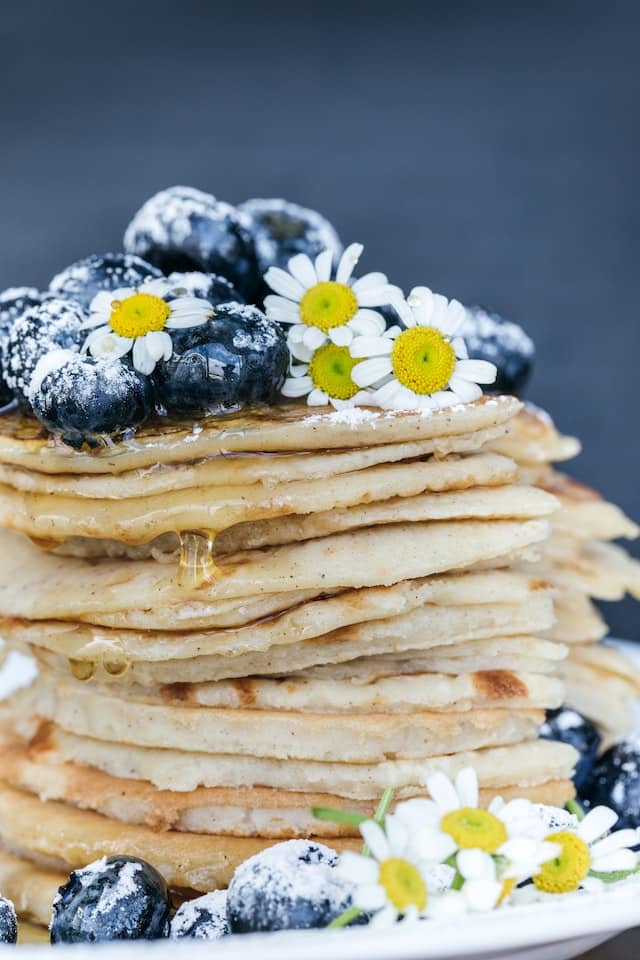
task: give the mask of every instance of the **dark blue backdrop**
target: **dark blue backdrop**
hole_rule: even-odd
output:
[[[44,284],[56,269],[89,252],[118,247],[126,219],[146,196],[168,183],[191,183],[235,202],[251,195],[284,195],[323,210],[346,239],[366,242],[366,268],[383,269],[403,286],[425,283],[447,294],[493,306],[523,323],[538,342],[538,365],[530,395],[551,410],[561,426],[582,436],[586,450],[574,469],[640,519],[637,446],[639,326],[638,235],[640,224],[637,105],[640,100],[639,5],[634,3],[482,2],[294,3],[119,0],[94,5],[83,0],[23,0],[3,7],[0,23],[0,288],[15,283]],[[629,602],[608,612],[617,631],[640,638],[639,610]]]

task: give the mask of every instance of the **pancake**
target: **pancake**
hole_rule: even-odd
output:
[[[528,402],[510,425],[509,433],[504,437],[490,443],[491,449],[513,459],[524,466],[533,466],[568,460],[578,455],[581,449],[580,443],[576,438],[565,436],[559,433],[549,415],[543,410]]]
[[[586,540],[611,540],[620,538],[635,539],[640,535],[640,528],[624,514],[619,507],[604,500],[598,492],[573,478],[549,469],[546,476],[538,481],[537,485],[557,498],[560,505],[553,518],[552,526],[555,532]]]
[[[68,878],[68,872],[60,870],[48,870],[43,867],[0,848],[0,888],[2,895],[11,900],[21,921],[30,921],[48,928],[51,918],[51,907],[61,885],[65,884]],[[25,923],[21,922],[19,932],[21,933]],[[49,942],[48,931],[45,942]]]
[[[484,788],[500,792],[509,785],[526,788],[551,781],[569,779],[576,755],[572,747],[555,741],[533,740],[513,745],[452,753],[437,757],[412,760],[389,759],[376,763],[323,762],[316,760],[277,760],[244,756],[230,757],[226,755],[132,746],[120,742],[97,740],[46,725],[35,730],[28,753],[33,757],[52,754],[55,763],[66,762],[103,771],[119,779],[148,781],[159,789],[182,793],[196,790],[200,787],[233,789],[261,787],[290,792],[325,793],[352,799],[377,801],[384,790],[390,788],[398,790],[400,796],[409,796],[422,791],[425,776],[435,768],[453,776],[466,765],[473,765]]]
[[[544,583],[504,570],[474,572],[403,581],[390,587],[364,588],[298,604],[280,614],[234,629],[181,632],[174,626],[173,631],[121,630],[98,627],[90,624],[59,621],[0,620],[0,631],[8,642],[39,646],[72,659],[138,662],[184,659],[209,655],[233,657],[247,653],[267,650],[276,645],[288,645],[332,633],[341,628],[360,623],[385,620],[423,608],[424,621],[414,626],[429,633],[436,627],[433,607],[453,608],[453,617],[460,608],[473,607],[480,616],[485,630],[490,608],[507,606],[507,610],[495,613],[496,624],[509,624],[509,611],[521,618],[523,611],[517,608],[531,601],[545,626],[550,624],[550,603]],[[473,635],[477,620],[467,613]]]
[[[543,559],[535,564],[523,564],[523,570],[531,575],[537,574],[560,586],[598,599],[611,601],[620,600],[629,592],[634,598],[640,598],[640,562],[629,555],[625,549],[613,544],[588,540],[578,541],[573,538],[555,535],[545,545]]]
[[[559,588],[554,591],[554,608],[556,621],[550,629],[545,632],[545,636],[553,640],[568,644],[581,643],[596,643],[607,635],[608,627],[600,613],[587,596],[579,591],[565,588]]]
[[[251,836],[274,839],[313,835],[327,839],[343,836],[358,836],[358,830],[352,826],[316,820],[312,814],[312,807],[348,808],[370,816],[376,801],[352,800],[325,793],[291,792],[266,788],[200,788],[187,793],[158,790],[147,782],[113,777],[98,770],[62,761],[53,754],[16,747],[0,755],[0,776],[15,786],[36,795],[43,801],[58,800],[79,808],[93,811],[125,823],[145,825],[153,829],[230,836]],[[566,781],[554,780],[527,787],[500,786],[502,798],[516,795],[538,800],[552,796],[565,799],[572,792]],[[481,803],[488,804],[495,795],[495,788],[481,788]]]
[[[489,453],[452,460],[415,462],[379,466],[342,475],[339,484],[328,484],[325,479],[268,485],[256,484],[169,491],[154,495],[130,499],[124,488],[117,500],[90,500],[76,497],[24,493],[0,485],[0,524],[42,541],[63,541],[69,537],[105,538],[135,544],[146,543],[163,534],[176,531],[205,530],[217,533],[238,523],[286,515],[325,512],[398,497],[411,499],[427,491],[461,490],[469,487],[498,485],[514,478],[515,466],[505,459]],[[428,501],[415,507],[427,520],[431,517]],[[444,515],[467,516],[462,505],[457,513],[454,504]],[[528,498],[535,503],[545,497],[545,493],[530,491]],[[527,492],[523,490],[521,511],[517,514],[526,516]],[[543,512],[550,513],[556,503],[547,495],[550,504]]]
[[[221,655],[220,653],[177,660],[131,661],[121,652],[108,651],[105,659],[88,649],[84,660],[73,659],[72,668],[106,684],[153,686],[157,684],[185,683],[287,673],[327,663],[343,663],[360,657],[404,653],[417,656],[433,647],[451,646],[470,640],[522,634],[548,630],[554,621],[552,597],[546,590],[532,595],[528,603],[512,604],[478,604],[465,607],[450,607],[425,604],[404,615],[355,624],[309,640],[279,644],[254,652]],[[69,671],[69,662],[54,656],[55,660],[47,657],[46,662],[58,670]],[[52,634],[46,633],[46,644],[53,647]],[[249,634],[247,644],[253,643]]]
[[[95,623],[104,622],[104,614],[120,613],[120,626],[130,622],[136,606],[166,613],[168,605],[177,601],[185,606],[220,602],[283,592],[383,586],[462,567],[543,541],[549,530],[545,519],[525,522],[497,521],[484,523],[475,521],[400,524],[339,534],[300,544],[238,554],[224,563],[221,578],[198,589],[182,589],[165,567],[148,560],[124,564],[109,560],[94,563],[44,553],[19,536],[5,531],[0,534],[0,608],[6,618],[88,620]]]
[[[86,736],[142,746],[279,759],[309,759],[350,762],[379,762],[392,756],[402,759],[422,758],[449,752],[504,745],[535,738],[538,726],[544,718],[544,711],[533,709],[505,710],[492,708],[445,713],[417,709],[409,714],[388,713],[352,714],[306,713],[280,710],[224,709],[209,707],[193,708],[126,700],[108,695],[99,689],[69,680],[42,676],[35,684],[15,697],[16,709],[25,714],[31,708],[32,715],[53,721],[64,729]]]
[[[26,419],[18,414],[4,415],[0,424],[0,462],[39,472],[55,474],[113,474],[164,464],[191,462],[226,453],[262,453],[336,450],[429,440],[443,440],[442,446],[434,443],[434,452],[444,455],[450,452],[446,444],[454,437],[508,424],[523,406],[514,397],[484,397],[475,402],[435,411],[415,412],[393,412],[360,408],[341,412],[312,411],[298,403],[284,403],[274,407],[265,406],[235,414],[205,418],[189,428],[165,420],[139,429],[133,439],[90,451],[79,451],[52,440],[43,427],[31,418]]]

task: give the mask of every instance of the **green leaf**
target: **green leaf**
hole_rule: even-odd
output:
[[[387,788],[384,792],[378,804],[373,818],[376,823],[383,827],[386,816],[393,802],[395,794],[395,790],[391,788]],[[362,850],[362,855],[366,856],[370,856],[371,852],[368,845],[365,843]]]
[[[361,823],[371,818],[353,811],[319,807],[314,807],[312,810],[313,815],[316,819],[359,827]]]
[[[607,884],[618,882],[631,876],[640,874],[640,864],[633,869],[625,871],[616,871],[607,873],[592,871],[589,872],[589,876],[596,878]]]
[[[326,929],[332,929],[343,928],[349,924],[363,913],[362,909],[355,907],[349,908],[329,923]]]

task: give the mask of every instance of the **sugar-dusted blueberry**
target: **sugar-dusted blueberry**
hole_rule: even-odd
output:
[[[53,278],[50,285],[50,290],[55,296],[75,300],[86,311],[97,293],[104,290],[109,291],[118,289],[135,287],[147,280],[162,277],[161,271],[137,256],[118,252],[92,255],[68,266]]]
[[[221,412],[256,402],[269,402],[276,399],[285,377],[288,361],[288,353],[285,336],[281,328],[255,307],[230,302],[216,307],[214,317],[200,326],[172,332],[173,354],[170,361],[159,361],[154,374],[159,401],[171,415],[199,415]]]
[[[50,932],[52,943],[85,943],[121,940],[152,940],[167,937],[170,912],[170,902],[168,888],[162,876],[147,862],[129,856],[114,856],[99,860],[82,869],[72,872],[67,883],[61,888],[53,904]]]
[[[105,438],[118,437],[140,425],[154,408],[153,386],[150,378],[141,375],[125,362],[118,360],[99,360],[65,350],[44,355],[34,372],[29,395],[33,411],[49,431],[59,434],[68,445],[78,447],[85,443],[94,446]]]
[[[174,186],[159,192],[146,201],[130,222],[124,237],[124,247],[127,252],[143,257],[161,269],[164,273],[196,271],[215,273],[227,278],[248,301],[254,295],[260,280],[257,269],[249,219],[230,204],[218,200],[212,195],[191,187]]]
[[[43,296],[35,287],[11,287],[0,293],[0,372],[3,365],[3,358],[9,333],[13,325],[27,309],[38,305],[42,302]],[[4,376],[0,373],[0,407],[4,407],[14,399],[12,391],[4,380]]]
[[[547,711],[545,723],[540,727],[540,738],[559,741],[569,744],[575,748],[580,755],[574,774],[574,781],[577,791],[581,790],[590,774],[601,743],[601,737],[597,729],[589,720],[572,708],[565,706],[558,709]]]
[[[467,307],[467,318],[462,332],[470,357],[490,361],[497,366],[497,377],[490,392],[522,395],[532,372],[535,355],[535,348],[532,340],[518,324],[507,320],[495,313],[490,313],[480,306]]]
[[[228,302],[242,302],[242,298],[230,281],[223,277],[215,274],[195,271],[187,272],[172,272],[167,278],[174,288],[173,292],[197,297],[206,300],[214,306]]]
[[[335,868],[338,861],[335,851],[321,844],[304,840],[292,840],[277,844],[250,858],[238,867],[229,886],[227,908],[231,933],[245,933],[291,929],[321,928],[326,926],[352,904],[350,887]]]
[[[17,941],[18,926],[15,908],[12,902],[4,897],[0,896],[0,944],[15,944]]]
[[[13,324],[6,340],[2,358],[2,376],[15,397],[23,402],[27,402],[30,382],[36,366],[42,356],[54,350],[61,349],[74,350],[79,349],[83,335],[80,329],[84,316],[79,305],[73,301],[59,298],[50,298],[37,305],[30,307]]]
[[[282,199],[274,198],[253,198],[239,205],[239,210],[249,216],[259,271],[262,277],[270,266],[277,266],[286,269],[289,259],[299,253],[304,253],[313,259],[326,248],[332,251],[336,265],[343,249],[339,236],[330,222],[316,211]],[[264,286],[264,294],[270,291]]]
[[[590,776],[580,792],[580,799],[585,800],[587,806],[605,805],[610,807],[620,816],[615,828],[640,828],[640,742],[636,740],[625,740],[615,744],[603,753],[594,765]]]
[[[188,938],[200,940],[218,940],[230,933],[227,915],[227,890],[218,890],[182,904],[173,917],[170,926],[170,939],[179,939]]]

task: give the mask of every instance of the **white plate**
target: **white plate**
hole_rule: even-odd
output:
[[[576,893],[543,903],[503,908],[498,912],[464,917],[454,923],[429,921],[377,931],[364,928],[336,931],[305,931],[230,937],[214,944],[190,940],[149,944],[123,944],[103,946],[97,954],[95,947],[56,948],[55,956],[77,960],[138,960],[152,950],[157,960],[198,960],[198,956],[223,960],[361,960],[494,960],[569,960],[613,937],[640,924],[640,879],[633,878],[595,893]],[[42,960],[41,948],[24,947],[19,952],[20,960]]]

